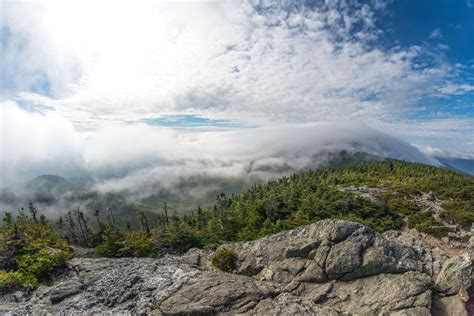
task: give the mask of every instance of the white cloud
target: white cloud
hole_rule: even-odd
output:
[[[20,91],[28,91],[28,86],[41,86],[41,78],[47,78],[51,100],[42,99],[59,113],[79,125],[97,127],[102,121],[131,121],[167,114],[192,113],[214,118],[225,118],[256,124],[267,124],[350,118],[360,119],[368,116],[378,118],[409,108],[422,96],[430,93],[447,70],[443,65],[430,69],[415,69],[413,60],[423,54],[422,48],[383,50],[371,44],[381,33],[375,28],[376,10],[385,8],[379,0],[373,8],[346,2],[330,2],[311,8],[289,2],[252,5],[248,2],[196,3],[105,1],[52,1],[35,4],[6,2],[4,24],[12,33],[13,44],[6,46],[10,71],[15,68],[15,77],[10,78],[18,85]],[[29,94],[16,95],[19,101]]]
[[[414,144],[421,149],[432,147],[433,148],[441,148],[452,157],[465,157],[474,158],[474,119],[466,117],[442,117],[437,118],[413,120],[408,120],[401,122],[387,122],[381,123],[379,127],[386,132],[404,139],[410,139],[410,142]],[[380,123],[375,123],[375,126]]]
[[[417,145],[417,148],[422,152],[429,156],[435,157],[438,156],[448,156],[450,153],[447,151],[443,149],[435,147],[422,145]]]
[[[464,84],[459,84],[447,83],[447,84],[439,88],[439,92],[444,93],[442,94],[456,95],[460,95],[474,91],[474,85]]]
[[[44,173],[51,171],[61,172],[65,170],[77,169],[81,164],[80,157],[82,140],[70,122],[52,112],[43,115],[26,111],[19,108],[16,103],[8,101],[0,103],[1,114],[0,145],[0,164],[1,168],[0,187],[7,185],[26,172],[30,168],[42,168]]]
[[[431,32],[429,37],[432,39],[438,39],[443,37],[441,30],[438,28],[435,29]]]
[[[246,179],[254,177],[266,179],[304,168],[317,166],[324,159],[317,155],[343,150],[367,152],[376,155],[434,164],[437,162],[425,156],[409,144],[357,122],[326,122],[299,124],[290,124],[233,130],[207,131],[186,130],[136,124],[108,125],[94,131],[81,132],[73,128],[69,122],[51,113],[41,115],[22,110],[13,103],[3,103],[1,149],[4,154],[0,158],[2,178],[6,185],[45,173],[53,165],[54,173],[66,176],[81,174],[91,174],[99,180],[97,187],[100,191],[130,190],[147,192],[154,188],[153,184],[160,183],[171,186],[181,179],[200,175]]]

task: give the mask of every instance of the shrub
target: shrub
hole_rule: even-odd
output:
[[[159,242],[160,247],[164,249],[171,249],[182,252],[194,247],[199,248],[214,247],[221,242],[217,234],[209,233],[208,231],[199,229],[191,226],[185,222],[175,223],[157,232],[154,236]]]
[[[230,272],[234,270],[236,266],[237,256],[237,254],[233,250],[222,247],[218,249],[214,255],[211,260],[211,264],[215,267],[221,270],[226,272]]]
[[[409,216],[409,224],[410,228],[414,228],[421,232],[427,233],[431,233],[432,231],[432,227],[442,225],[436,221],[429,212],[419,212]]]
[[[415,213],[419,211],[418,207],[416,205],[413,201],[407,199],[398,193],[397,195],[393,195],[389,196],[388,201],[388,206],[391,211],[405,215],[410,215]]]
[[[441,215],[447,220],[451,222],[460,224],[464,229],[469,230],[471,225],[474,220],[474,199],[470,201],[455,201],[453,200],[445,202],[443,206],[447,211]]]
[[[30,209],[32,213],[32,218],[28,217],[21,209],[15,220],[8,212],[3,219],[4,224],[0,228],[0,234],[3,238],[0,252],[4,255],[6,254],[12,263],[6,271],[0,271],[0,291],[5,292],[26,287],[28,285],[35,287],[41,282],[47,282],[54,273],[58,267],[64,265],[67,259],[72,255],[72,251],[68,246],[66,240],[62,239],[46,221],[44,217],[40,216],[38,221],[36,209],[31,204]]]
[[[158,249],[153,242],[152,237],[141,230],[131,231],[125,232],[108,227],[101,235],[102,243],[95,247],[96,252],[99,256],[112,257],[150,257],[158,254]]]
[[[153,243],[150,237],[142,231],[131,231],[126,234],[125,238],[122,243],[122,247],[118,251],[117,256],[122,257],[149,257],[158,254],[158,249]]]
[[[0,293],[5,293],[20,289],[25,288],[29,286],[35,287],[39,284],[36,278],[30,274],[27,274],[16,271],[8,271],[0,270]]]
[[[122,236],[109,230],[101,236],[102,240],[102,243],[96,246],[95,248],[97,255],[107,257],[116,257],[119,250],[121,248]]]
[[[55,269],[65,264],[66,260],[68,259],[68,255],[65,251],[51,248],[47,247],[30,253],[19,256],[16,261],[18,270],[26,274],[31,275],[36,278],[40,280],[47,280],[54,273]]]

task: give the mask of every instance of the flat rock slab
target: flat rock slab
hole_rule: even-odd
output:
[[[270,236],[251,242],[227,244],[221,247],[233,249],[238,257],[234,273],[226,273],[212,268],[209,263],[212,251],[193,249],[181,256],[167,256],[159,259],[145,258],[126,258],[118,259],[96,258],[77,258],[70,261],[68,273],[50,286],[40,286],[31,296],[24,292],[0,296],[0,314],[12,315],[37,314],[57,314],[162,315],[336,315],[345,314],[386,315],[430,315],[432,306],[436,306],[438,311],[447,310],[456,303],[456,310],[464,308],[454,298],[457,292],[471,286],[467,277],[472,267],[464,257],[446,261],[432,249],[423,248],[415,236],[407,236],[396,233],[379,234],[361,224],[340,220],[326,220]],[[432,299],[437,299],[440,304],[432,304]]]

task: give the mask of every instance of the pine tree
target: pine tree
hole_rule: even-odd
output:
[[[169,220],[167,207],[167,203],[165,200],[164,205],[164,224],[166,227],[169,223]]]
[[[150,228],[147,216],[146,215],[144,212],[145,211],[140,210],[139,213],[143,231],[147,232],[146,233],[146,234],[150,234]]]
[[[32,217],[32,219],[35,223],[39,221],[37,219],[37,215],[38,211],[37,210],[31,202],[29,202],[29,206],[28,207],[30,211],[30,213]]]
[[[102,224],[100,220],[99,213],[100,215],[100,210],[96,209],[94,213],[95,218],[96,216],[97,225],[99,229],[101,228]]]
[[[76,225],[72,216],[71,211],[68,211],[67,215],[66,213],[66,222],[68,226],[68,231],[72,242],[78,242],[77,236],[76,233]]]
[[[204,224],[203,211],[201,207],[199,205],[197,212],[198,220],[197,218],[198,224],[198,228],[201,229],[203,228]]]
[[[47,225],[47,221],[45,216],[42,214],[41,213],[39,222],[44,225]]]

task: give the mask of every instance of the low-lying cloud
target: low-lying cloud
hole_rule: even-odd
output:
[[[265,180],[306,168],[318,166],[326,153],[336,153],[341,151],[364,152],[375,155],[432,164],[437,162],[405,142],[357,122],[323,122],[234,129],[193,129],[174,128],[141,124],[112,124],[93,131],[80,131],[68,121],[49,112],[45,115],[29,112],[12,103],[6,103],[2,105],[1,169],[3,186],[9,186],[42,174],[51,173],[66,177],[86,175],[94,178],[94,190],[105,193],[127,191],[137,192],[146,191],[157,183],[171,187],[183,179],[199,176],[215,178],[258,179]]]

